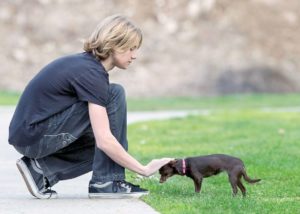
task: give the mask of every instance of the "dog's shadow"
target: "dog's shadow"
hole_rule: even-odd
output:
[[[196,198],[200,197],[209,199],[210,198],[214,198],[218,197],[223,198],[243,198],[241,193],[237,193],[237,197],[233,197],[229,188],[231,184],[228,184],[228,179],[225,174],[218,176],[212,177],[203,181],[202,190],[200,193],[196,193],[193,184],[190,180],[183,177],[173,177],[163,184],[159,184],[159,188],[157,188],[157,193],[159,194],[172,195],[172,197],[176,196],[181,197],[192,198]],[[250,183],[245,185],[251,185]]]

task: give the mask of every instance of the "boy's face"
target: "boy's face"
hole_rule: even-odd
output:
[[[127,69],[130,64],[136,59],[137,55],[137,50],[136,48],[132,48],[123,52],[114,51],[112,55],[113,63],[113,65],[121,69]]]

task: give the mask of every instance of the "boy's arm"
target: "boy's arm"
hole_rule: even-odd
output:
[[[91,103],[89,103],[88,106],[90,119],[97,146],[100,149],[105,153],[113,160],[120,165],[139,174],[146,176],[149,176],[155,173],[159,168],[167,163],[172,159],[168,158],[164,158],[151,161],[148,165],[144,166],[141,164],[126,151],[112,134],[110,130],[109,121],[107,113],[106,108],[102,107],[102,106]]]

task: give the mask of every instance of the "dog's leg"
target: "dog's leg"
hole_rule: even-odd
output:
[[[242,193],[245,198],[246,195],[246,189],[242,183],[240,179],[237,181],[237,184]]]
[[[243,184],[241,180],[241,179],[243,175],[243,167],[238,173],[237,180],[237,184],[242,193],[243,197],[247,196],[246,195],[246,189]]]
[[[228,174],[230,183],[232,188],[233,194],[233,196],[237,196],[236,195],[238,191],[237,186],[237,179],[238,181],[236,174],[236,173],[229,172],[231,173]]]
[[[193,179],[195,187],[195,192],[199,193],[201,190],[202,182],[203,178],[201,177],[200,179],[196,178]]]
[[[195,188],[195,192],[199,193],[201,190],[202,183],[203,177],[201,173],[195,172],[197,173],[193,173],[192,178],[194,182]]]

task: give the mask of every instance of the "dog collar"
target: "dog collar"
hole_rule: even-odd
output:
[[[182,170],[184,176],[186,173],[186,164],[185,159],[182,159]]]

